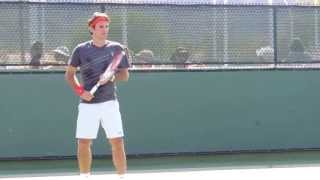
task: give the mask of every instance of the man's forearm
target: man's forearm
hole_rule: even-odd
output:
[[[77,86],[79,86],[79,83],[75,77],[75,75],[71,73],[66,73],[65,75],[65,79],[71,88],[73,89]]]
[[[79,82],[74,71],[69,71],[67,70],[65,74],[65,78],[70,87],[75,91],[75,93],[79,95],[80,96],[84,92],[84,88]]]

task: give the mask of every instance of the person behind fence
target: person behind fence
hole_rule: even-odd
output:
[[[31,59],[30,64],[31,66],[35,66],[36,67],[40,65],[40,60],[43,54],[43,43],[39,41],[35,41],[34,43],[33,41],[30,51]]]
[[[82,43],[75,47],[68,64],[65,75],[66,80],[75,93],[80,97],[81,101],[78,107],[78,114],[76,132],[76,137],[78,140],[78,154],[77,154],[80,173],[80,177],[89,177],[91,169],[92,159],[92,153],[91,148],[92,140],[96,138],[100,124],[104,129],[108,140],[111,145],[112,159],[118,175],[121,179],[127,171],[127,164],[123,138],[124,136],[122,121],[116,93],[115,81],[128,81],[129,75],[128,69],[129,67],[128,54],[124,55],[119,64],[117,73],[113,77],[114,80],[108,80],[104,79],[103,73],[111,62],[114,54],[125,48],[120,43],[108,40],[107,39],[111,20],[107,14],[95,12],[88,22],[88,27],[92,39],[86,42]],[[98,81],[101,85],[93,95],[89,91]],[[76,75],[77,67],[80,67],[80,73],[83,85],[79,83]]]
[[[6,69],[6,66],[5,66],[8,62],[9,64],[9,56],[8,55],[5,51],[1,50],[0,51],[0,69]]]
[[[274,60],[274,48],[271,46],[264,46],[256,50],[256,54],[259,59],[260,62],[273,62]]]
[[[282,62],[311,62],[312,60],[311,55],[309,53],[305,52],[305,49],[303,44],[300,38],[294,38],[290,44],[289,48],[289,52],[286,58],[282,60],[284,61]]]
[[[69,49],[67,47],[63,46],[61,46],[57,47],[54,51],[53,49],[53,54],[55,59],[58,63],[67,64],[70,56]]]
[[[177,47],[175,51],[170,58],[170,61],[175,64],[176,67],[186,67],[188,60],[190,56],[190,53],[188,49],[184,47]]]
[[[152,67],[152,63],[154,62],[154,54],[151,50],[147,49],[144,49],[140,51],[136,54],[135,55],[135,62],[137,63],[141,63],[143,64],[138,66],[143,67],[149,68]]]

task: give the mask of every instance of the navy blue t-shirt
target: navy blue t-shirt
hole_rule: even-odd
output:
[[[80,71],[81,77],[82,82],[86,91],[90,91],[93,86],[99,81],[100,76],[106,69],[111,62],[113,57],[114,53],[118,51],[119,49],[124,50],[124,47],[119,43],[111,41],[107,41],[106,45],[102,47],[98,47],[94,45],[92,41],[88,41],[78,45],[74,50],[71,57],[69,61],[69,65],[76,67],[80,67]],[[114,82],[108,82],[98,88],[94,95],[95,97],[90,101],[81,100],[81,102],[86,103],[98,103],[116,99],[116,87]],[[129,68],[129,63],[127,55],[125,55],[119,64],[118,68]]]

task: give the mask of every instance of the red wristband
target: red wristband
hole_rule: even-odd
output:
[[[84,87],[81,85],[77,86],[76,86],[75,90],[74,88],[76,94],[80,96],[84,93]]]

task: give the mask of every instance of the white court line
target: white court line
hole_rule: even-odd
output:
[[[134,173],[128,173],[123,180],[169,180],[173,179],[184,180],[237,180],[284,180],[288,179],[293,180],[320,180],[320,167],[288,167],[286,168],[270,168],[248,169],[239,169],[217,170],[198,170],[188,171],[166,172],[156,172]],[[116,175],[112,174],[99,174],[97,175],[92,175],[88,178],[82,178],[79,176],[74,175],[64,176],[53,176],[31,177],[24,177],[0,178],[2,180],[83,180],[112,180],[119,179]]]

